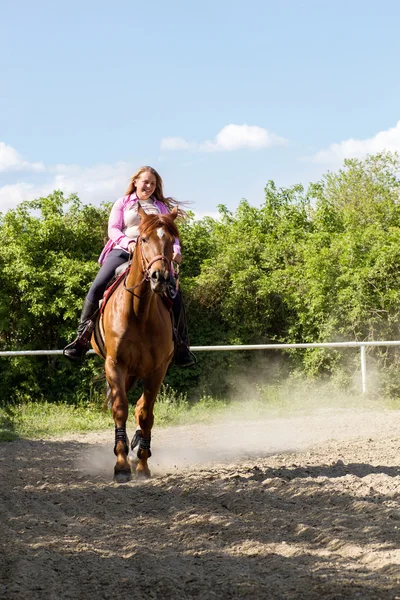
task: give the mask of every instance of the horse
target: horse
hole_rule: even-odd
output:
[[[115,426],[115,439],[114,452],[116,456],[114,471],[114,482],[123,483],[130,481],[132,474],[129,458],[129,442],[126,431],[126,424],[128,417],[128,392],[139,379],[143,381],[143,394],[137,402],[135,410],[136,430],[131,443],[131,450],[138,446],[136,472],[137,476],[150,477],[151,473],[147,463],[151,455],[150,444],[154,417],[153,410],[157,395],[174,354],[173,328],[169,309],[164,297],[171,280],[171,270],[174,240],[180,235],[175,221],[179,211],[176,206],[167,214],[146,214],[140,206],[138,212],[141,218],[138,237],[131,261],[130,269],[109,298],[102,312],[101,321],[103,343],[99,344],[94,330],[91,340],[92,347],[98,355],[105,359],[105,370],[108,392],[107,397],[112,410]]]

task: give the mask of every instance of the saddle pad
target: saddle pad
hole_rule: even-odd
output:
[[[105,306],[108,300],[114,291],[115,291],[119,284],[126,275],[130,269],[130,266],[128,266],[110,285],[106,290],[103,296],[103,297],[100,309],[100,313],[101,315],[104,311]]]

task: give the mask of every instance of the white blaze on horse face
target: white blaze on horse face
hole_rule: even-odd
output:
[[[157,229],[157,234],[160,239],[163,237],[164,237],[165,233],[163,228],[161,227]]]

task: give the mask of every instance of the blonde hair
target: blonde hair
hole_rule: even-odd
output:
[[[130,195],[136,191],[136,181],[143,173],[148,172],[155,176],[156,180],[156,186],[153,195],[157,200],[163,202],[167,207],[170,211],[174,206],[178,206],[178,216],[184,218],[187,216],[186,213],[180,206],[182,204],[175,199],[171,197],[164,197],[163,188],[163,184],[162,179],[158,172],[153,168],[149,166],[142,166],[133,174],[130,180],[130,183],[125,193],[126,195]]]

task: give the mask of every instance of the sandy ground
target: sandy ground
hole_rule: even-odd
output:
[[[118,486],[111,481],[113,466],[113,432],[71,436],[49,440],[20,440],[0,445],[0,507],[1,513],[0,598],[4,600],[129,598],[136,599],[211,599],[215,598],[284,599],[400,599],[400,411],[323,410],[313,415],[263,419],[255,422],[214,424],[153,430],[152,479]]]

